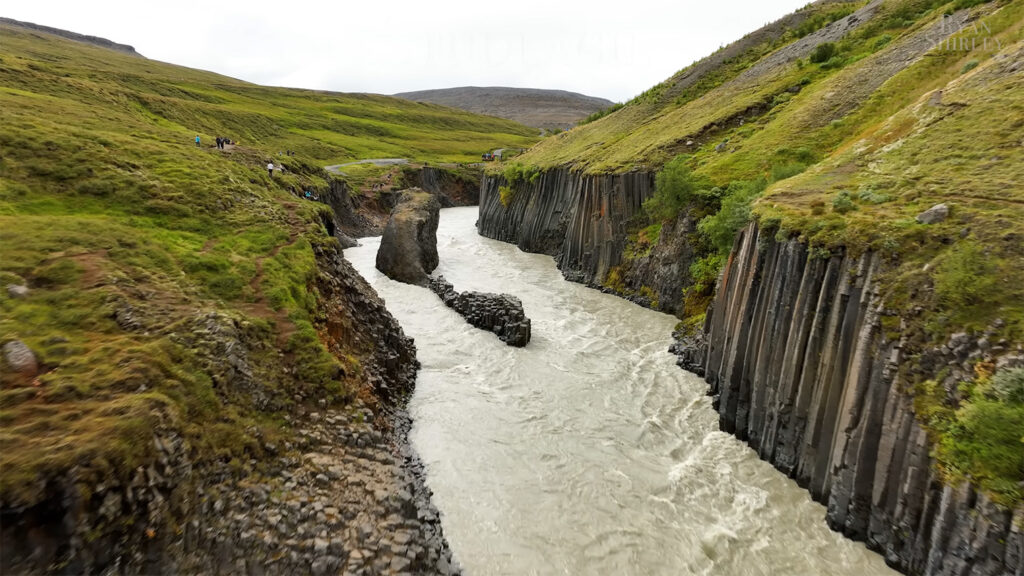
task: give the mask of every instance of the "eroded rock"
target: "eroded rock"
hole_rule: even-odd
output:
[[[19,340],[11,340],[3,345],[3,356],[7,365],[12,371],[31,378],[38,374],[38,362],[36,356],[26,344]]]
[[[935,224],[943,221],[949,216],[949,209],[947,205],[943,203],[936,205],[917,215],[916,219],[919,223],[926,224]]]
[[[440,205],[437,199],[428,193],[416,188],[402,191],[385,228],[376,260],[376,268],[393,280],[424,286],[428,284],[428,274],[437,267],[439,260],[436,245],[436,234],[439,218]]]
[[[458,292],[442,276],[430,279],[430,287],[442,300],[447,306],[454,309],[475,327],[493,332],[506,344],[517,347],[524,347],[531,339],[531,320],[526,317],[521,301],[512,295],[476,292]]]

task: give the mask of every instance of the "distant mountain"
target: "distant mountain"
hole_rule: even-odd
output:
[[[416,101],[432,103],[513,120],[526,125],[542,128],[568,128],[589,115],[612,105],[610,100],[561,90],[499,87],[458,87],[454,88],[416,91],[400,93],[394,96]]]

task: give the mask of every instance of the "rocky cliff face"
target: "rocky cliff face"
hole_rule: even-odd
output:
[[[458,574],[424,481],[424,469],[407,441],[409,422],[403,403],[414,387],[417,364],[414,346],[373,290],[342,256],[338,244],[327,242],[313,246],[319,270],[315,285],[320,311],[316,328],[332,353],[357,359],[358,373],[345,368],[336,378],[356,387],[356,400],[347,406],[330,405],[324,398],[325,391],[303,386],[300,371],[283,360],[272,365],[297,379],[287,391],[268,388],[258,358],[278,359],[278,353],[253,336],[253,324],[215,311],[185,321],[178,328],[182,342],[209,350],[208,360],[221,388],[252,399],[254,410],[287,422],[286,430],[270,438],[254,427],[248,462],[195,461],[195,450],[170,424],[157,426],[152,437],[138,440],[155,444],[156,457],[128,478],[87,478],[77,468],[40,486],[47,496],[40,504],[26,508],[0,501],[0,574],[172,574],[176,573],[251,574],[404,573]]]
[[[524,251],[549,254],[555,258],[559,268],[567,279],[621,295],[642,305],[673,313],[679,312],[682,301],[682,289],[690,283],[689,266],[694,258],[688,239],[695,229],[693,221],[684,214],[665,224],[653,249],[642,250],[630,245],[628,228],[654,190],[654,175],[646,172],[594,176],[576,174],[564,168],[543,172],[536,182],[517,185],[507,206],[502,203],[499,188],[508,184],[499,176],[485,176],[481,184],[478,232],[484,236],[516,244]]]
[[[420,188],[437,197],[443,208],[459,206],[471,206],[479,204],[480,182],[481,173],[478,169],[463,168],[452,170],[430,166],[412,167],[407,166],[402,169],[402,182],[405,186]]]
[[[680,365],[706,377],[722,429],[736,435],[826,505],[829,526],[883,554],[890,565],[908,574],[1020,574],[1024,567],[1024,510],[1006,510],[966,485],[945,486],[933,467],[928,436],[915,418],[912,400],[897,369],[905,360],[900,341],[887,338],[880,325],[886,310],[878,298],[873,280],[883,264],[877,255],[809,259],[805,246],[795,241],[779,243],[753,226],[742,232],[721,279],[704,330],[679,347]],[[500,203],[500,178],[484,178],[481,190],[480,234],[519,245],[523,250],[553,255],[566,278],[599,285],[614,267],[626,285],[657,285],[657,294],[678,307],[680,288],[689,284],[686,238],[694,226],[684,217],[664,225],[660,242],[649,254],[629,257],[627,223],[652,191],[652,176],[641,173],[588,177],[556,169],[515,191],[507,207]],[[944,365],[971,361],[967,354],[935,360]]]
[[[1007,511],[967,486],[945,486],[935,471],[926,434],[918,422],[898,368],[905,360],[901,342],[887,337],[881,322],[887,312],[877,294],[874,280],[884,263],[874,254],[852,257],[835,256],[827,260],[810,258],[804,245],[796,241],[776,242],[752,225],[741,233],[722,277],[704,333],[705,345],[694,355],[709,384],[722,429],[746,441],[764,459],[808,489],[813,497],[828,506],[827,521],[831,527],[883,554],[889,564],[909,574],[1020,574],[1024,566],[1024,537],[1020,525],[1024,510]]]

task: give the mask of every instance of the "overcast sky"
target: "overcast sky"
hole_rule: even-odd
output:
[[[420,1],[376,0],[345,1],[285,0],[217,1],[20,0],[3,3],[0,15],[106,38],[131,45],[145,57],[217,72],[261,84],[344,91],[385,93],[469,85],[558,88],[623,102],[701,57],[806,4],[808,0],[632,0],[609,2],[574,0]]]

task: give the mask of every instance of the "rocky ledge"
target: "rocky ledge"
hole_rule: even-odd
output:
[[[209,311],[175,325],[171,340],[197,351],[219,394],[235,408],[281,424],[245,429],[246,452],[218,458],[200,452],[195,443],[201,436],[184,434],[173,419],[155,412],[152,434],[138,437],[139,448],[152,447],[152,455],[134,470],[98,477],[80,465],[39,480],[40,497],[34,503],[0,502],[0,574],[460,574],[443,536],[438,512],[431,504],[422,466],[408,442],[409,419],[403,405],[413,389],[417,367],[414,342],[406,336],[374,291],[343,257],[338,244],[326,241],[312,246],[320,271],[314,283],[319,303],[316,329],[335,356],[349,355],[359,362],[359,373],[337,375],[352,386],[353,401],[340,402],[322,386],[307,385],[289,359],[267,342],[253,323],[225,312]],[[126,327],[151,322],[143,308],[115,308],[114,316]]]
[[[526,317],[521,301],[512,295],[476,292],[458,292],[441,276],[430,279],[429,286],[441,299],[449,307],[456,311],[475,327],[495,333],[499,339],[511,346],[524,347],[531,339],[531,320]]]
[[[401,411],[389,415],[391,432],[383,432],[373,422],[374,414],[359,403],[354,410],[341,411],[301,412],[292,420],[296,425],[295,441],[282,446],[282,455],[259,473],[218,483],[201,491],[198,517],[185,528],[186,548],[210,551],[202,555],[189,555],[180,568],[184,572],[299,574],[460,574],[442,534],[439,514],[430,501],[431,492],[423,485],[424,468],[405,440],[410,419]]]
[[[428,274],[437,267],[439,260],[436,245],[436,233],[439,220],[440,203],[434,196],[422,190],[414,188],[402,191],[385,227],[376,260],[376,268],[393,280],[424,286],[428,283]]]

